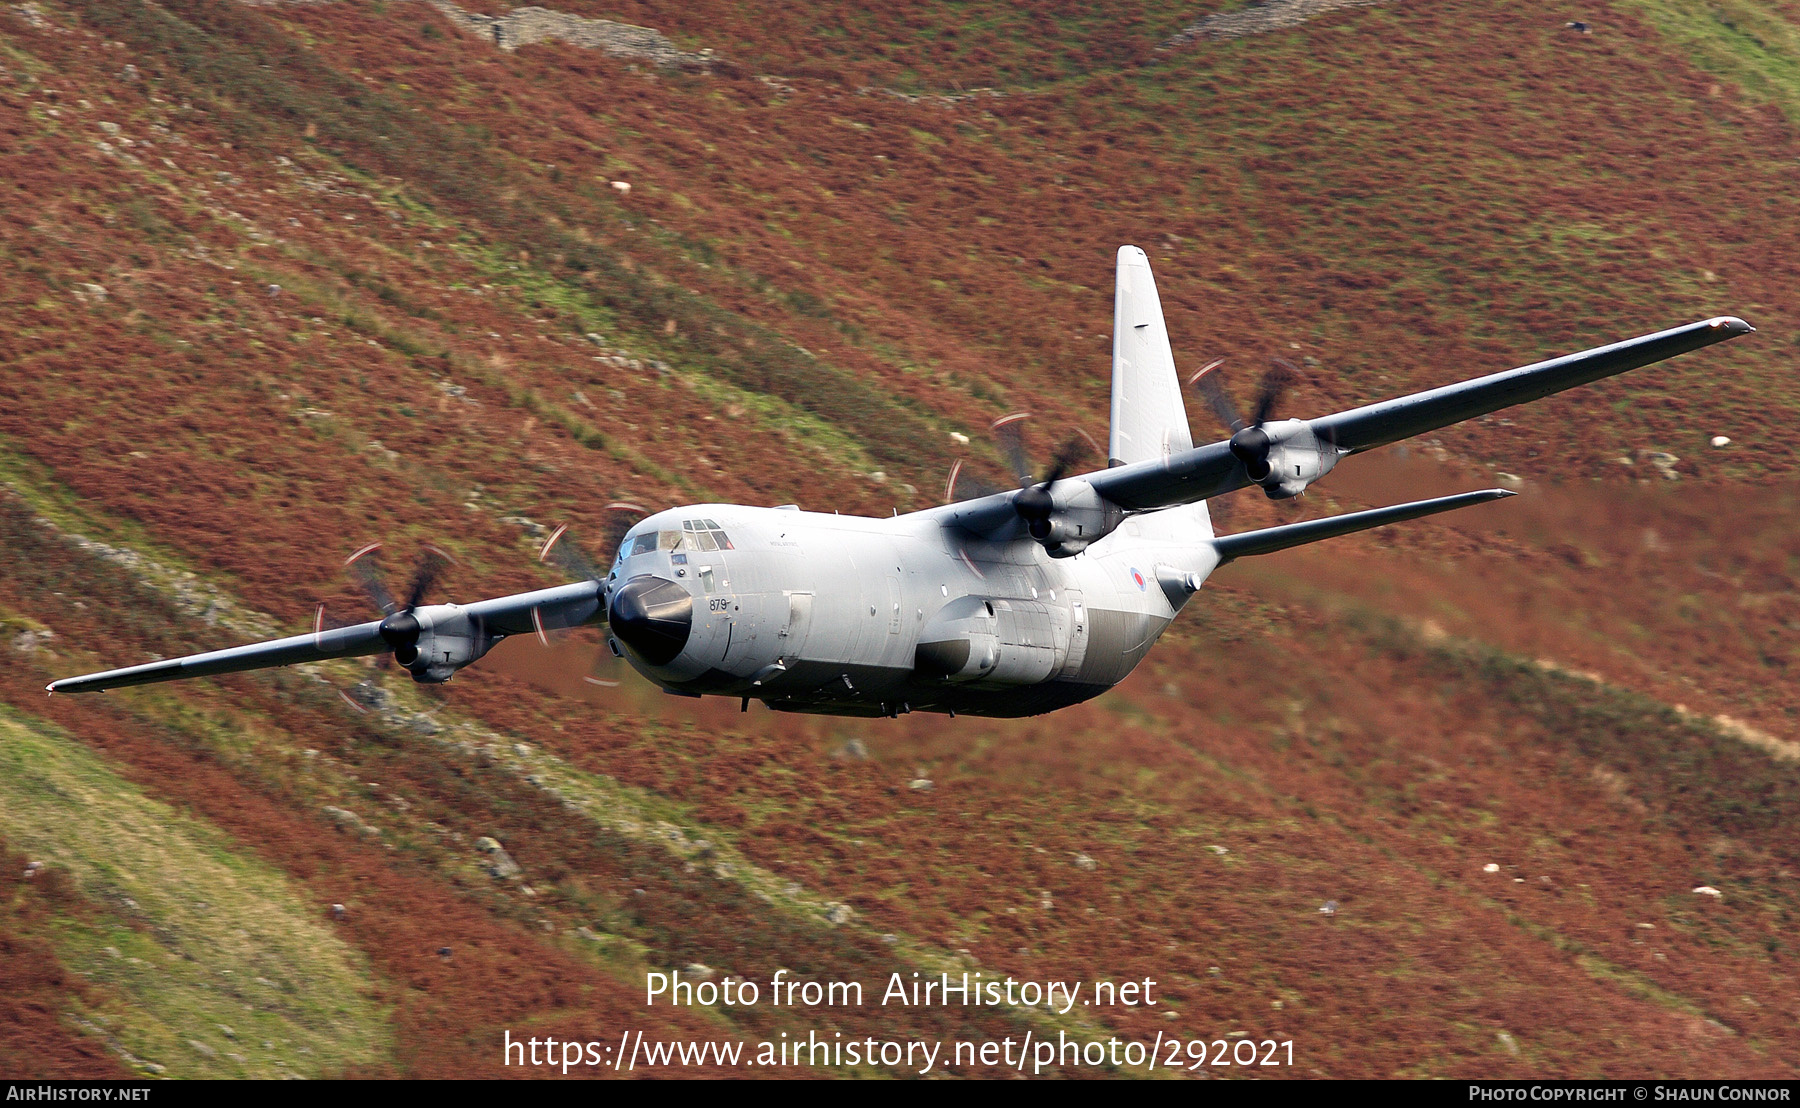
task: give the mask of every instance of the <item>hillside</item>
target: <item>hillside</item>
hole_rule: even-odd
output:
[[[1229,3],[1128,3],[1081,15],[1049,2],[908,5],[557,0],[556,38],[499,4],[36,0],[0,16],[0,862],[0,1075],[502,1076],[501,1030],[567,1038],[849,1036],[988,1039],[1050,1033],[1294,1040],[1294,1076],[1800,1076],[1800,777],[1795,414],[1800,207],[1800,4],[1604,0],[1572,31],[1565,5],[1448,0],[1345,7],[1267,34],[1182,34]],[[662,696],[620,668],[617,689],[586,685],[597,638],[507,643],[432,700],[390,675],[366,714],[339,694],[372,674],[356,662],[46,701],[48,679],[310,627],[316,606],[362,618],[341,558],[378,539],[403,563],[426,541],[455,555],[446,590],[459,599],[555,583],[534,555],[549,526],[598,537],[608,501],[792,503],[879,515],[934,505],[957,457],[997,477],[986,421],[1029,408],[1033,449],[1106,423],[1114,249],[1149,250],[1182,367],[1220,355],[1241,398],[1275,354],[1305,365],[1283,413],[1311,415],[1729,311],[1760,334],[1347,463],[1296,505],[1238,492],[1214,513],[1228,530],[1518,479],[1510,502],[1221,570],[1130,681],[1101,699],[1040,720],[816,720]],[[700,965],[719,975],[884,981],[891,971],[1159,981],[1161,1007],[1058,1016],[1018,1009],[643,1007],[644,972]]]

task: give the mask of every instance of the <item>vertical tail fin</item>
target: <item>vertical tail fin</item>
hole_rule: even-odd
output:
[[[1148,260],[1143,250],[1130,245],[1119,247],[1117,262],[1109,464],[1116,465],[1158,459],[1193,447],[1166,327]]]

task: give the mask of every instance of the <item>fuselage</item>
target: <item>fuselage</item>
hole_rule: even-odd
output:
[[[613,602],[610,644],[646,677],[673,693],[756,698],[779,710],[870,716],[926,711],[1006,717],[1038,714],[1095,697],[1131,673],[1216,561],[1205,505],[1184,506],[1131,518],[1080,556],[1054,559],[1026,536],[994,542],[958,529],[945,508],[882,519],[713,503],[673,509],[649,517],[628,532],[607,580]]]

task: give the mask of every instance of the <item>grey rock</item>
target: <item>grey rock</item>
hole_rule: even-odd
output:
[[[32,630],[28,629],[15,636],[12,642],[13,649],[22,653],[28,653],[45,648],[45,643],[55,637],[54,633],[48,630]]]
[[[501,522],[515,526],[534,535],[544,535],[549,531],[546,526],[531,519],[520,515],[501,516]]]
[[[364,681],[345,690],[345,695],[367,709],[377,712],[384,712],[392,708],[394,700],[393,694],[383,687],[372,682]]]
[[[382,834],[379,829],[369,824],[357,814],[349,810],[328,805],[322,809],[327,816],[342,829],[371,837],[378,837]]]
[[[1314,17],[1337,9],[1372,6],[1384,0],[1264,0],[1237,11],[1210,14],[1192,23],[1159,45],[1158,52],[1180,48],[1201,39],[1228,39],[1292,28]]]
[[[10,6],[12,13],[24,21],[31,27],[35,29],[43,29],[51,26],[50,20],[46,19],[40,5],[35,2],[27,2]]]
[[[495,838],[484,836],[476,840],[474,849],[489,856],[488,873],[498,879],[510,879],[522,875],[523,870]]]
[[[599,51],[613,57],[645,60],[662,67],[701,71],[711,70],[715,60],[710,53],[680,52],[665,36],[653,29],[601,19],[590,19],[537,7],[519,7],[500,17],[468,12],[447,0],[432,0],[434,6],[454,23],[507,52],[552,39]]]
[[[1678,480],[1680,476],[1675,467],[1680,460],[1677,456],[1667,452],[1657,451],[1646,451],[1641,454],[1658,472],[1665,480]]]
[[[444,728],[431,715],[421,713],[410,717],[406,722],[407,726],[416,733],[429,736],[439,734]]]

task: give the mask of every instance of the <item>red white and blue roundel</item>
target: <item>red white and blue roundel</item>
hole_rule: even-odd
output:
[[[1142,573],[1136,568],[1132,566],[1131,571],[1131,576],[1140,591],[1146,590],[1146,580]]]

